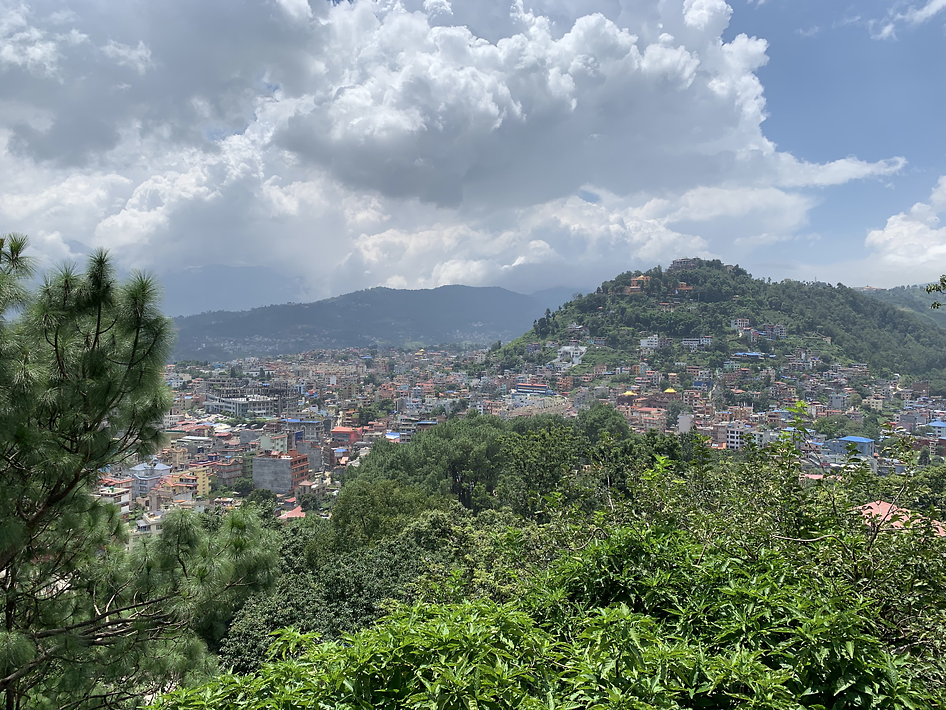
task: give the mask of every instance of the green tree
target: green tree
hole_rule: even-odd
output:
[[[276,494],[270,490],[266,489],[253,489],[246,498],[245,503],[256,505],[262,510],[272,514],[276,503]]]
[[[198,626],[238,602],[237,591],[266,585],[271,570],[262,547],[255,549],[259,528],[248,516],[234,516],[212,536],[188,514],[168,514],[161,534],[126,549],[127,529],[114,506],[99,503],[92,493],[102,468],[152,454],[163,440],[158,427],[172,400],[162,377],[172,338],[170,323],[159,311],[157,284],[139,273],[120,283],[105,252],[94,253],[83,272],[67,266],[46,277],[34,293],[24,286],[32,272],[23,235],[0,237],[0,587],[0,689],[8,709],[107,707],[180,682],[205,668]]]
[[[590,442],[597,442],[600,436],[606,434],[616,439],[626,438],[630,433],[630,428],[625,418],[619,412],[609,405],[597,401],[592,407],[579,413],[577,420],[578,427]]]
[[[503,478],[499,488],[499,499],[519,515],[541,519],[545,517],[546,496],[563,491],[562,485],[571,474],[577,471],[581,450],[583,445],[582,438],[570,425],[551,424],[523,435],[512,433],[503,441],[503,451],[509,472]]]
[[[241,496],[248,496],[254,489],[254,484],[252,478],[242,476],[233,481],[232,488],[234,492]]]
[[[344,486],[332,511],[332,517],[336,538],[342,546],[350,549],[374,543],[402,529],[408,520],[431,506],[427,495],[415,487],[402,486],[393,481],[380,480],[374,481],[360,479]]]

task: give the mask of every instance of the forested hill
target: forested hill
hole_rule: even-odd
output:
[[[484,343],[515,338],[546,308],[545,300],[494,287],[444,286],[436,289],[416,290],[374,288],[311,303],[274,305],[240,312],[220,311],[175,318],[178,335],[174,358],[207,360],[298,352],[318,348],[365,347],[375,345],[426,345],[450,342]]]
[[[788,356],[798,349],[820,352],[823,362],[867,362],[875,374],[897,373],[942,379],[946,365],[946,331],[917,315],[842,285],[785,280],[780,282],[754,278],[741,267],[728,267],[718,261],[699,261],[693,268],[665,271],[658,267],[646,272],[627,272],[602,284],[595,292],[576,299],[536,321],[533,328],[498,354],[510,365],[518,359],[548,360],[544,351],[530,357],[525,350],[528,342],[565,342],[579,335],[603,338],[611,354],[591,353],[598,361],[612,359],[616,363],[635,357],[642,337],[654,334],[679,339],[713,335],[713,348],[690,356],[690,360],[702,358],[717,367],[734,352],[750,350]],[[737,318],[746,318],[754,329],[767,324],[784,325],[788,338],[751,342],[729,326]],[[687,359],[687,353],[677,344],[657,351],[656,358]]]
[[[902,311],[913,313],[923,320],[934,324],[942,328],[946,328],[946,310],[940,309],[931,309],[931,305],[934,301],[943,300],[942,294],[928,294],[925,284],[895,287],[890,289],[858,289],[861,293],[893,306]]]

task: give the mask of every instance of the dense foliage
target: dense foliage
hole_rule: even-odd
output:
[[[825,359],[868,363],[875,374],[896,373],[946,380],[946,331],[927,320],[845,286],[785,280],[780,282],[754,278],[740,267],[727,268],[719,261],[704,261],[692,269],[664,271],[658,267],[642,274],[650,279],[639,293],[624,293],[640,272],[628,272],[602,284],[595,292],[578,298],[537,320],[534,328],[519,340],[504,347],[496,361],[510,368],[528,357],[525,346],[531,341],[567,341],[573,336],[567,328],[573,324],[584,327],[591,336],[603,338],[614,353],[613,361],[627,362],[627,355],[636,355],[641,336],[656,334],[679,339],[704,335],[714,336],[714,345],[705,355],[706,363],[716,368],[734,351],[752,349],[785,356],[800,348],[824,353]],[[729,329],[732,319],[747,318],[753,327],[767,323],[784,325],[790,337],[786,340],[750,342],[730,339],[736,335]],[[668,349],[668,363],[686,354]],[[530,357],[544,361],[551,359],[545,352]],[[680,282],[685,282],[692,291],[680,291]],[[606,351],[597,356],[608,361]]]
[[[929,287],[921,285],[901,286],[888,289],[874,289],[862,291],[867,295],[891,305],[902,311],[913,313],[922,320],[926,320],[942,328],[946,328],[946,312],[932,306],[942,297],[937,294],[942,292],[942,284],[934,284]]]
[[[597,404],[569,421],[559,416],[540,416],[503,420],[490,416],[474,416],[448,421],[416,436],[408,446],[383,443],[375,446],[367,460],[349,477],[349,481],[393,481],[432,496],[453,499],[474,512],[487,509],[509,509],[523,517],[535,517],[546,497],[556,492],[571,498],[583,496],[585,488],[598,486],[595,472],[588,471],[572,478],[568,474],[593,459],[602,440],[618,441],[624,456],[638,468],[650,466],[660,454],[675,460],[685,456],[677,437],[650,432],[646,435],[632,435],[624,418],[610,406]]]
[[[942,513],[943,473],[934,468],[917,475],[878,477],[853,461],[842,477],[802,485],[800,457],[791,441],[735,459],[712,460],[698,444],[676,442],[673,460],[642,437],[600,428],[592,441],[578,425],[549,420],[512,425],[474,418],[426,432],[395,451],[385,451],[350,485],[363,490],[338,505],[356,507],[329,521],[302,521],[287,529],[284,579],[308,580],[307,592],[271,592],[254,598],[239,615],[233,629],[236,672],[160,698],[158,708],[494,708],[930,708],[942,706],[946,684],[946,543],[929,519]],[[500,507],[463,506],[461,493],[451,488],[453,464],[469,446],[465,428],[499,438],[478,465],[497,483],[482,499],[501,499],[504,480],[517,480],[529,503],[517,511],[515,495]],[[857,507],[880,498],[923,513],[903,520],[899,529],[867,519]],[[376,516],[375,535],[352,534],[353,519]],[[427,467],[413,475],[400,456]],[[555,492],[537,495],[551,476]],[[372,486],[384,495],[363,495]]]

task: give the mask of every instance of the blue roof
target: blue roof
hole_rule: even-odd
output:
[[[873,443],[874,440],[869,438],[854,436],[847,436],[839,439],[842,441],[857,443]]]
[[[934,427],[946,427],[946,422],[945,422],[941,420],[935,420],[937,421],[930,422],[929,426]]]

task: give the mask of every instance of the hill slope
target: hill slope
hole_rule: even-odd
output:
[[[374,288],[312,303],[275,305],[240,312],[218,311],[174,319],[179,334],[173,358],[206,360],[229,359],[244,356],[299,352],[316,348],[461,342],[485,343],[515,338],[545,311],[544,304],[529,296],[494,287],[445,286],[431,290],[406,290]]]
[[[604,339],[613,362],[635,362],[641,338],[653,334],[679,339],[713,335],[713,347],[692,355],[677,344],[655,352],[655,358],[719,365],[736,351],[759,350],[784,359],[800,348],[819,351],[824,362],[840,361],[868,363],[875,374],[895,373],[946,380],[946,332],[928,320],[845,286],[791,281],[773,282],[755,278],[739,267],[727,267],[718,261],[703,261],[686,270],[663,271],[658,267],[643,274],[628,272],[602,284],[596,292],[569,302],[549,318],[540,318],[535,327],[500,353],[509,365],[526,357],[526,343],[551,340],[561,342],[575,337],[576,332]],[[732,319],[747,318],[753,328],[767,323],[784,325],[788,338],[751,342],[730,327]],[[545,352],[531,358],[538,362],[549,359]],[[583,327],[582,331],[568,330],[571,323]],[[610,357],[598,353],[599,362]],[[642,275],[649,278],[631,282]]]
[[[857,289],[862,293],[876,299],[893,306],[900,310],[913,313],[922,320],[932,323],[942,328],[946,328],[946,310],[941,309],[935,310],[929,308],[934,301],[944,301],[942,294],[927,294],[925,285],[911,285],[885,289]]]

